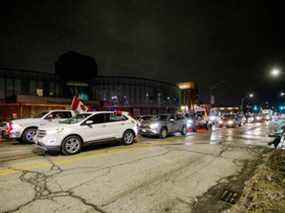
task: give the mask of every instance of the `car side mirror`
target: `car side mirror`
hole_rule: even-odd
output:
[[[89,126],[95,123],[93,122],[95,121],[90,120],[88,120],[84,123]]]

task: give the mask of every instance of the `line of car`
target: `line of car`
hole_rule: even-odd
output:
[[[141,117],[137,120],[132,117],[126,112],[113,112],[107,111],[89,112],[78,114],[71,110],[53,110],[41,113],[33,118],[21,119],[12,120],[6,124],[5,132],[9,138],[13,138],[25,143],[34,143],[37,148],[46,151],[52,151],[61,152],[64,154],[75,154],[81,151],[84,146],[95,143],[105,143],[109,141],[117,140],[128,146],[134,142],[138,134],[145,136],[156,136],[164,139],[169,135],[178,132],[185,137],[190,129],[195,133],[197,125],[203,125],[203,123],[193,115],[189,114],[184,115],[180,114],[162,114],[151,116],[147,116]],[[236,122],[231,123],[228,119],[225,124],[230,127],[239,126]]]
[[[135,140],[138,134],[145,136],[158,136],[161,138],[165,138],[172,133],[179,132],[183,135],[186,135],[189,129],[195,130],[195,121],[193,118],[175,114],[162,114],[154,116],[149,116],[149,119],[143,118],[136,120],[130,116],[127,112],[113,112],[107,111],[93,112],[89,112],[77,114],[71,110],[50,110],[52,111],[43,112],[31,118],[13,120],[7,123],[4,129],[6,136],[24,143],[35,143],[36,147],[45,151],[58,151],[64,154],[74,154],[79,153],[83,146],[94,143],[104,143],[110,141],[118,140],[127,145],[132,144]]]

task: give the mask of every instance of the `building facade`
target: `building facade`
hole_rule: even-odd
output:
[[[72,79],[62,79],[60,75],[52,73],[47,73],[23,70],[0,69],[0,103],[5,104],[9,103],[48,104],[70,104],[73,96],[78,95],[91,106],[94,110],[110,110],[119,109],[126,110],[135,115],[144,114],[151,114],[176,111],[179,106],[179,89],[176,85],[165,82],[133,77],[109,76],[96,76],[91,79],[80,80]]]
[[[195,110],[194,107],[197,103],[198,97],[198,91],[197,87],[195,83],[191,81],[187,82],[182,82],[178,84],[177,85],[180,90],[180,96],[181,110],[185,112],[193,111]]]

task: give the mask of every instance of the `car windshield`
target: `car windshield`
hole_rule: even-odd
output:
[[[167,120],[169,116],[167,115],[158,115],[153,118],[156,120]]]
[[[143,116],[139,119],[144,120],[149,120],[153,118],[153,116],[149,115],[151,116]]]
[[[35,118],[42,118],[44,116],[49,112],[47,111],[43,111],[41,112],[36,114],[31,117]]]
[[[235,119],[235,115],[224,115],[224,117],[222,118],[227,119]]]
[[[81,113],[83,114],[79,114],[71,118],[66,119],[62,121],[60,121],[60,123],[69,124],[73,124],[78,123],[85,119],[86,118],[92,114],[89,113]]]

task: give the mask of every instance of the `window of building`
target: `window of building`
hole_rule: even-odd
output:
[[[21,94],[25,94],[25,95],[30,93],[30,81],[25,79],[21,79]]]
[[[32,95],[35,95],[36,93],[36,81],[35,80],[31,80],[30,83],[30,88],[28,89],[30,89],[29,93]]]
[[[5,84],[4,80],[5,81],[3,78],[0,78],[0,99],[4,99],[5,97],[5,93],[4,88],[5,90],[4,86],[5,87],[4,83]]]
[[[13,96],[14,94],[15,89],[14,91],[15,87],[14,89],[14,79],[6,79],[7,85],[7,89],[6,87],[7,91],[6,96],[9,97],[9,96]]]

